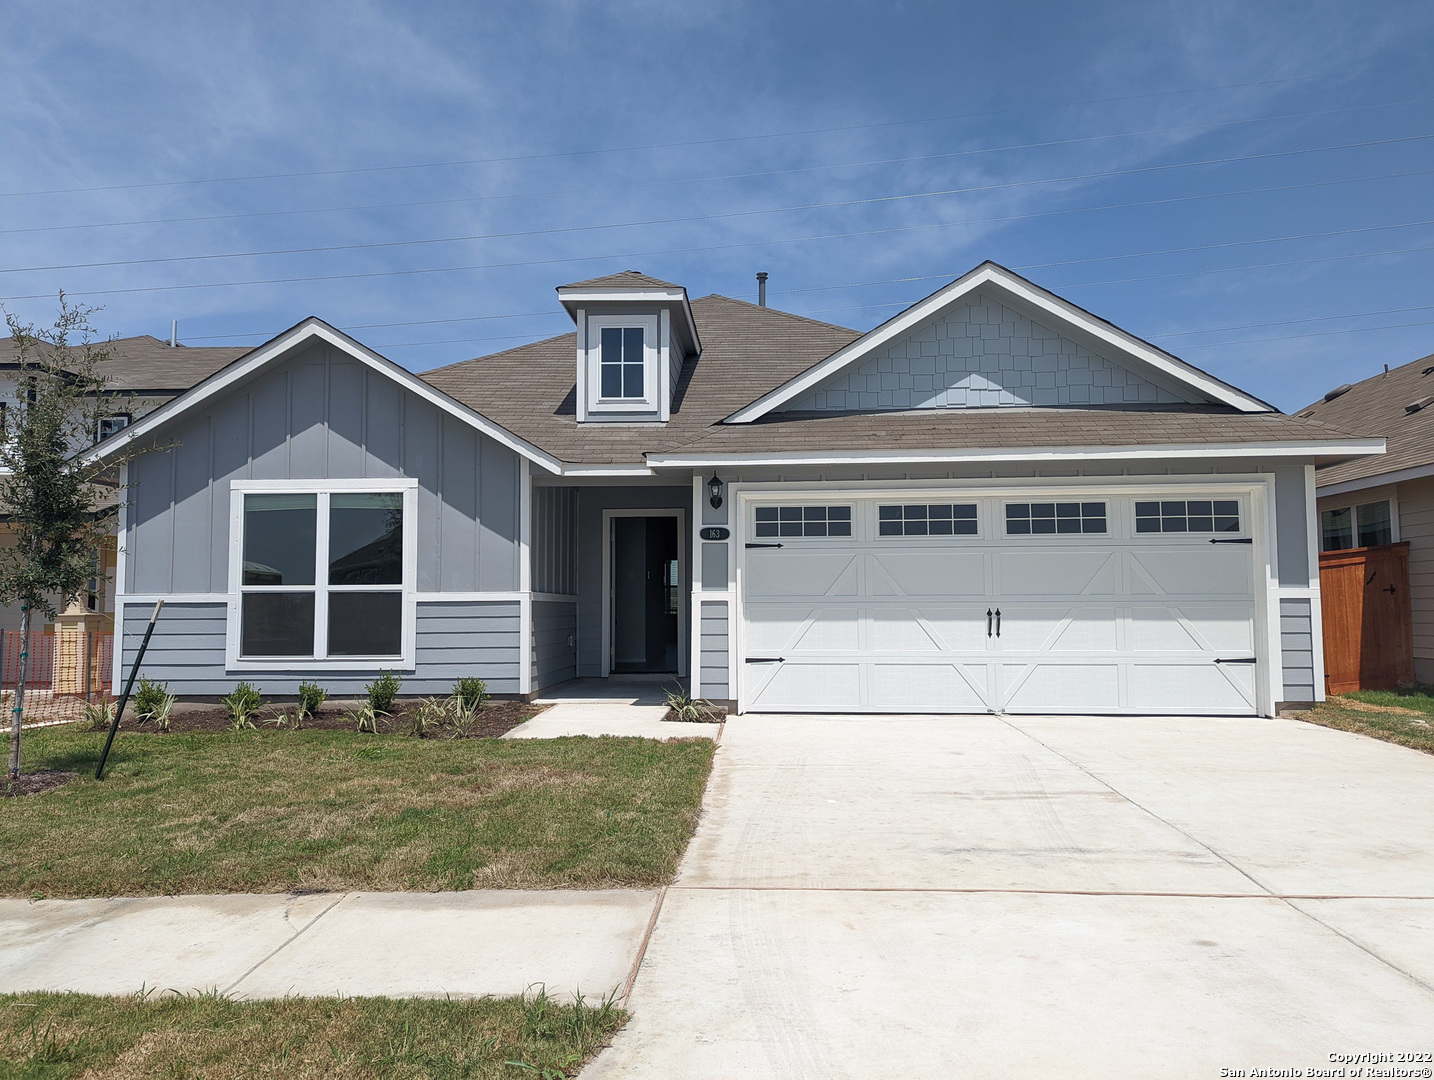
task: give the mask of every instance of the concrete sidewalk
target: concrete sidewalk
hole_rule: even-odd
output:
[[[421,997],[515,995],[538,983],[563,1000],[579,992],[592,1001],[628,984],[660,895],[654,890],[564,891],[489,890],[445,893],[370,893],[197,896],[43,901],[0,899],[0,993],[52,990],[123,996],[143,988],[219,991],[243,998],[332,995]]]
[[[667,713],[667,705],[635,704],[619,701],[560,701],[525,723],[507,732],[503,737],[511,739],[610,735],[648,738],[661,740],[694,737],[720,740],[722,724],[667,722],[662,719]]]

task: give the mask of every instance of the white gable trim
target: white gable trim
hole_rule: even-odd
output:
[[[1270,405],[1244,393],[1104,321],[997,264],[986,262],[854,341],[801,374],[728,417],[726,423],[747,423],[762,417],[916,327],[953,302],[987,284],[1141,362],[1179,385],[1187,386],[1215,402],[1230,405],[1244,412],[1274,412]]]
[[[81,460],[88,462],[102,460],[118,450],[168,424],[171,420],[205,402],[213,400],[260,369],[309,340],[324,341],[391,379],[399,385],[552,473],[561,475],[562,463],[556,458],[443,393],[422,379],[315,317],[311,317],[222,369],[87,452]]]

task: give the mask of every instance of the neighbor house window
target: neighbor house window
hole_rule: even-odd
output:
[[[600,396],[605,399],[641,399],[645,398],[644,373],[644,329],[640,327],[603,327],[600,332]]]
[[[878,531],[880,536],[926,536],[977,535],[977,506],[973,504],[916,504],[912,505],[884,505],[878,507]]]
[[[1102,534],[1107,532],[1106,504],[1102,502],[1029,502],[1006,504],[1006,531],[1008,535],[1093,533]]]
[[[848,506],[766,506],[755,509],[755,536],[760,537],[850,537],[852,533],[852,508]]]
[[[1137,533],[1240,532],[1239,502],[1235,500],[1165,500],[1161,501],[1136,501],[1135,506],[1135,525]]]
[[[249,660],[307,659],[314,660],[398,659],[405,651],[405,591],[412,591],[412,554],[405,549],[406,500],[404,491],[380,490],[245,491],[241,496],[241,560],[238,603],[238,659]]]
[[[101,417],[98,422],[97,441],[102,441],[127,427],[131,423],[132,417],[130,413],[117,413],[109,416]]]
[[[1393,525],[1390,501],[1383,500],[1375,502],[1321,511],[1321,551],[1331,551],[1385,545],[1393,542]]]

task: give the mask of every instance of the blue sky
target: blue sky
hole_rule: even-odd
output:
[[[59,288],[103,309],[96,322],[106,333],[167,335],[173,318],[188,344],[254,344],[314,313],[417,371],[568,330],[552,289],[569,281],[634,267],[705,293],[754,298],[754,272],[769,270],[772,305],[865,330],[988,257],[1288,410],[1337,385],[1434,352],[1434,6],[1427,3],[767,3],[265,3],[87,3],[10,1],[0,82],[0,298],[22,318],[46,322]]]

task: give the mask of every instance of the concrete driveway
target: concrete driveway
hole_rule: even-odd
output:
[[[584,1075],[591,1077],[1219,1077],[1222,1069],[1329,1069],[1330,1055],[1434,1050],[1434,756],[1294,721],[1253,719],[913,717],[870,718],[745,715],[727,723],[701,825],[662,910],[628,1004],[635,1018]]]

